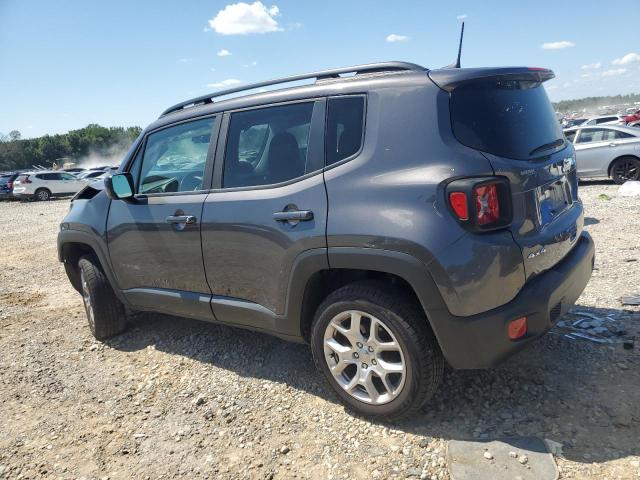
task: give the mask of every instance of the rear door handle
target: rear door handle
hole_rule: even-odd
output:
[[[273,219],[277,221],[308,221],[313,219],[313,212],[309,210],[291,210],[278,212],[273,213]]]
[[[165,221],[170,224],[187,224],[189,225],[197,223],[197,218],[192,215],[172,215],[166,217]]]

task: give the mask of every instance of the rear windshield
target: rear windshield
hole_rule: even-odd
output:
[[[563,133],[552,106],[542,85],[538,81],[494,80],[476,81],[460,85],[451,94],[451,111],[453,132],[457,139],[466,146],[499,156],[517,159],[530,159],[551,153],[563,145],[558,141],[564,138]]]

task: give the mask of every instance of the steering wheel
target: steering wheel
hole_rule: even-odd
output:
[[[180,180],[180,186],[179,191],[196,191],[202,189],[202,183],[203,177],[200,172],[191,172],[186,175]]]

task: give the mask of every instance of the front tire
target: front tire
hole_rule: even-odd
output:
[[[81,291],[89,325],[92,334],[98,340],[103,340],[121,333],[126,327],[126,314],[124,306],[116,296],[97,260],[92,256],[84,256],[79,261]]]
[[[420,305],[403,291],[387,284],[367,281],[347,285],[330,294],[318,308],[311,331],[311,348],[316,366],[324,375],[332,388],[344,404],[358,413],[378,419],[395,420],[414,414],[431,398],[441,381],[444,369],[444,359],[426,319]]]
[[[618,158],[614,161],[611,167],[611,177],[616,184],[622,184],[627,181],[640,179],[640,160],[632,156],[626,156]]]

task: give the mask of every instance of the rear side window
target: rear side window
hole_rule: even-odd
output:
[[[364,115],[364,97],[359,96],[355,97],[346,97],[330,98],[328,102],[328,111],[327,115],[325,148],[326,154],[326,165],[328,166],[347,158],[358,152],[361,148],[363,137]]]
[[[572,143],[573,143],[574,140],[576,135],[576,131],[572,131],[570,132],[566,132],[565,135],[568,141]]]
[[[602,118],[596,119],[595,123],[598,124],[600,124],[618,120],[617,117],[606,117]]]
[[[618,139],[629,138],[633,138],[634,136],[628,133],[620,131],[615,131],[615,138]]]
[[[316,170],[309,161],[309,140],[314,102],[300,103],[256,109],[232,113],[227,138],[224,160],[223,188],[269,185],[291,180]]]
[[[36,177],[37,178],[41,180],[53,181],[54,180],[60,180],[60,174],[54,173],[46,173],[42,174],[37,174]]]
[[[552,106],[542,85],[538,82],[507,80],[480,80],[460,85],[451,92],[450,103],[453,133],[462,144],[478,150],[504,157],[523,160],[534,158],[554,150],[545,151],[541,147],[554,144],[563,138],[563,133]]]

